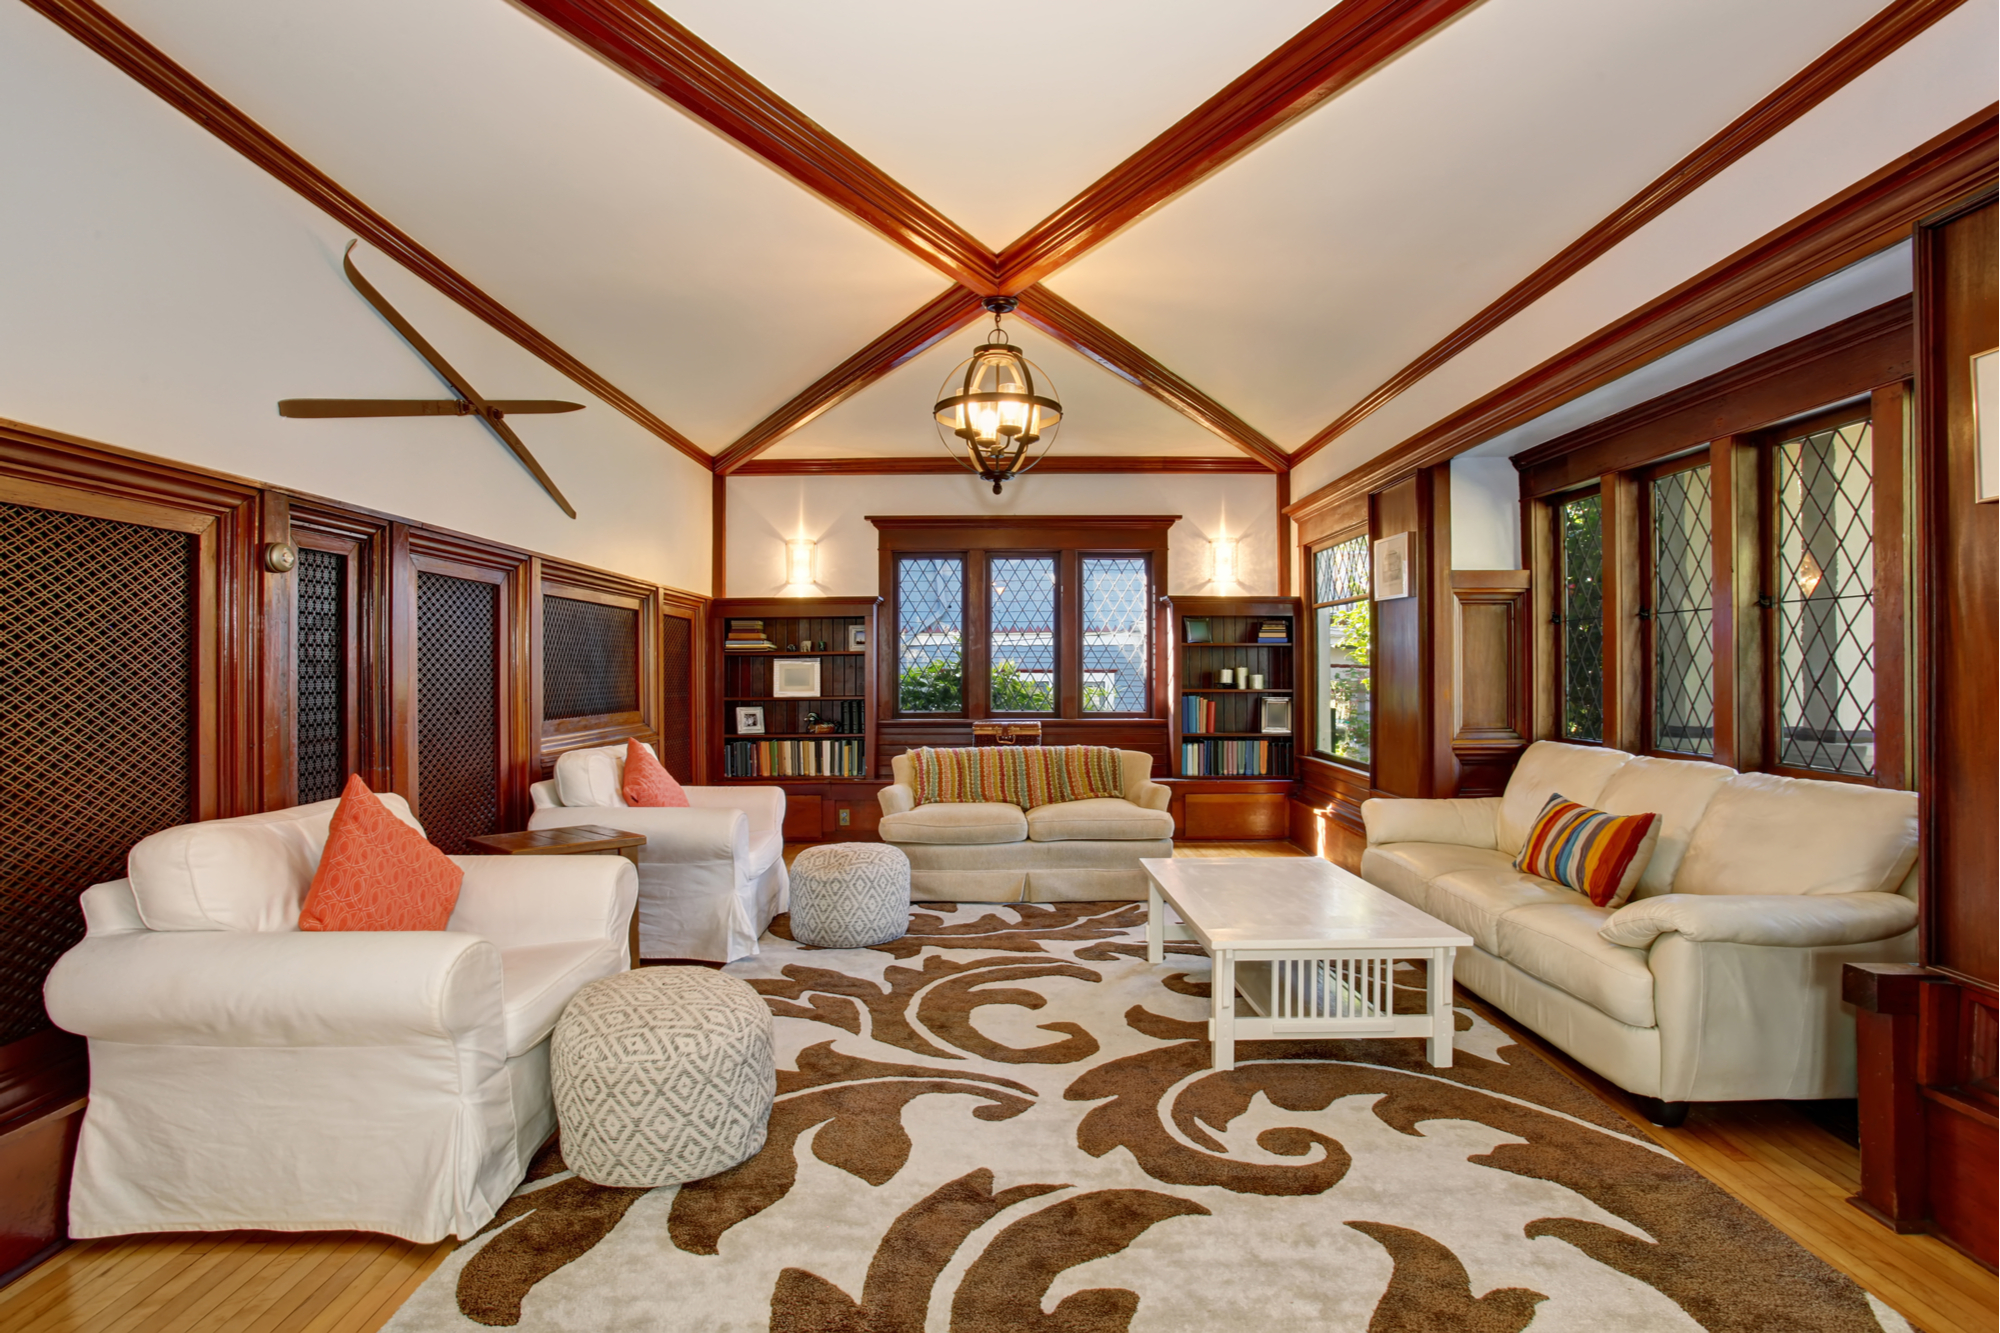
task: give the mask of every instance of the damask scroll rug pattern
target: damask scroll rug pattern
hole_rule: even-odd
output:
[[[777,1018],[779,1085],[766,1148],[741,1166],[705,1182],[653,1190],[600,1188],[573,1176],[551,1148],[491,1226],[448,1258],[388,1325],[401,1333],[478,1329],[812,1333],[1140,1333],[1257,1327],[1385,1333],[1704,1329],[1732,1333],[1902,1333],[1902,1319],[1691,1170],[1469,1007],[1458,1010],[1455,1068],[1432,1070],[1418,1041],[1243,1042],[1234,1072],[1209,1070],[1207,958],[1180,945],[1161,968],[1144,962],[1142,906],[1128,904],[919,908],[906,938],[868,950],[815,950],[788,941],[781,917],[761,956],[728,969],[756,986]],[[1414,968],[1401,978],[1414,1002],[1423,978]]]

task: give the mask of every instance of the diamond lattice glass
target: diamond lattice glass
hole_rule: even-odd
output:
[[[1318,649],[1318,715],[1316,745],[1320,753],[1364,767],[1370,761],[1372,713],[1372,604],[1369,598],[1369,542],[1365,534],[1314,552],[1315,632]]]
[[[1561,672],[1563,736],[1570,740],[1601,742],[1603,738],[1602,497],[1593,494],[1561,503],[1556,509],[1562,562],[1561,607]]]
[[[1315,604],[1329,603],[1367,595],[1370,577],[1368,542],[1366,536],[1360,536],[1320,550],[1314,553],[1315,576]]]
[[[1147,665],[1149,658],[1148,569],[1145,557],[1086,557],[1082,558],[1082,708],[1085,713],[1135,713],[1147,710]]]
[[[1863,421],[1785,441],[1774,450],[1776,657],[1779,762],[1786,766],[1860,776],[1873,775],[1875,702],[1871,442],[1870,422]]]
[[[991,669],[991,711],[998,713],[1044,713],[1054,711],[1055,696],[1056,561],[1054,557],[995,557],[989,563],[989,634]]]
[[[1704,464],[1661,477],[1652,484],[1653,632],[1653,747],[1662,751],[1705,756],[1713,753],[1714,682],[1710,561],[1712,546],[1710,468]]]
[[[901,557],[897,562],[899,711],[907,713],[957,713],[963,710],[964,560],[960,556]]]

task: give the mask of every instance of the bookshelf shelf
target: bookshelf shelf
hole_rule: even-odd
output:
[[[869,690],[873,681],[872,648],[848,649],[850,631],[861,630],[866,645],[875,643],[875,600],[815,599],[772,600],[722,599],[711,604],[716,649],[710,666],[719,713],[711,721],[711,772],[713,780],[787,785],[870,780],[873,775],[875,719]],[[778,695],[773,690],[774,662],[792,659],[818,660],[821,693],[812,696]],[[743,650],[726,648],[730,634],[761,632],[763,642],[808,645],[787,651],[784,647]],[[835,723],[833,732],[810,730],[818,721]],[[795,791],[794,800],[803,803],[813,799]],[[753,708],[758,715],[744,720],[740,714]],[[742,730],[747,719],[757,730]]]
[[[1290,779],[1294,774],[1298,721],[1295,648],[1302,619],[1298,600],[1284,598],[1177,597],[1172,599],[1172,657],[1175,667],[1172,749],[1177,777],[1185,779]],[[1259,637],[1264,626],[1280,627],[1281,637]],[[1283,731],[1265,730],[1266,720],[1283,720]],[[1238,684],[1239,677],[1249,677],[1255,684]]]

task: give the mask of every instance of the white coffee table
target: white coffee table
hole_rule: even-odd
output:
[[[1376,1036],[1426,1038],[1429,1064],[1448,1068],[1452,1062],[1454,1021],[1451,1000],[1455,951],[1473,944],[1472,938],[1320,858],[1161,858],[1140,860],[1148,878],[1148,960],[1163,963],[1167,939],[1197,941],[1213,960],[1211,1037],[1214,1070],[1232,1069],[1236,1040]],[[1428,961],[1428,1005],[1425,1014],[1394,1013],[1393,967],[1399,958]],[[1237,1017],[1236,1000],[1239,991],[1255,1017]],[[1170,906],[1179,923],[1167,919]]]

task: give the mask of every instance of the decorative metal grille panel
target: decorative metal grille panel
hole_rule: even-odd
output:
[[[1056,564],[1054,557],[994,557],[989,562],[991,709],[995,712],[1051,712],[1055,706]]]
[[[1653,574],[1653,744],[1658,750],[1704,756],[1713,753],[1714,685],[1711,560],[1712,544],[1710,468],[1704,464],[1662,477],[1652,484]]]
[[[1318,644],[1318,751],[1349,763],[1367,765],[1372,755],[1372,621],[1370,543],[1365,534],[1314,552],[1314,589],[1316,602],[1327,603],[1315,607],[1315,632]]]
[[[339,797],[346,779],[346,675],[347,644],[346,605],[347,558],[339,553],[301,547],[296,576],[297,618],[297,666],[296,699],[298,803],[305,804]]]
[[[1147,685],[1151,619],[1148,597],[1147,560],[1143,557],[1084,557],[1082,561],[1082,710],[1087,713],[1140,713],[1148,710]]]
[[[194,819],[195,728],[194,701],[195,538],[185,533],[0,503],[0,1046],[48,1028],[40,990],[50,966],[84,934],[76,897],[89,885],[121,877],[129,847],[150,833]]]
[[[1775,450],[1776,636],[1779,760],[1782,765],[1860,776],[1873,775],[1875,701],[1872,512],[1871,423],[1863,421],[1781,443]]]
[[[666,614],[662,619],[663,631],[661,667],[664,686],[661,751],[663,764],[675,778],[685,784],[693,783],[693,621],[685,617]]]
[[[634,609],[551,595],[543,596],[543,716],[547,720],[638,711],[638,611]]]
[[[1596,494],[1562,503],[1557,509],[1562,561],[1561,607],[1563,736],[1569,740],[1603,741],[1602,498]]]
[[[1327,603],[1365,596],[1368,591],[1371,572],[1369,566],[1369,543],[1365,535],[1338,544],[1322,548],[1315,553],[1315,603]]]
[[[961,712],[963,705],[964,560],[960,557],[913,556],[899,558],[897,566],[899,707],[902,712]]]
[[[418,574],[418,815],[430,840],[447,854],[465,854],[470,837],[499,831],[497,657],[500,588],[496,585],[422,570]]]

